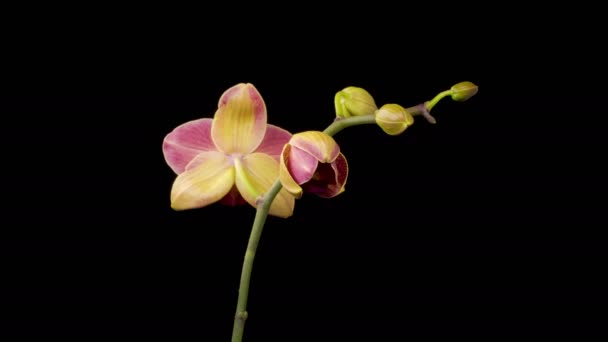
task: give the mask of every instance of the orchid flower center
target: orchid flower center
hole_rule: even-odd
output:
[[[229,156],[233,161],[239,159],[239,160],[243,158],[243,154],[241,153],[232,153],[230,154],[229,155]]]
[[[312,180],[321,180],[321,177],[319,172],[317,171],[315,171],[312,177]]]

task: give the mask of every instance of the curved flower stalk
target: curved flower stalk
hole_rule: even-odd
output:
[[[255,208],[257,205],[256,201],[266,192],[278,177],[279,169],[279,157],[283,147],[292,136],[288,131],[272,125],[267,125],[267,116],[265,103],[256,88],[251,84],[238,84],[225,91],[219,101],[218,108],[213,119],[205,118],[188,122],[179,126],[166,136],[163,143],[163,151],[167,163],[178,175],[171,190],[171,207],[177,210],[183,210],[203,207],[221,200],[223,204],[235,205],[244,200]],[[285,218],[292,215],[295,199],[284,189],[272,203],[269,214]]]

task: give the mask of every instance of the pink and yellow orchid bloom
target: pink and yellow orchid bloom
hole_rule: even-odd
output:
[[[163,150],[166,162],[178,175],[174,182],[171,193],[171,205],[176,211],[203,207],[221,200],[223,203],[235,205],[243,199],[256,208],[256,201],[266,192],[279,176],[279,157],[283,147],[291,137],[290,133],[278,127],[267,124],[267,115],[265,103],[256,88],[251,84],[238,84],[225,91],[219,101],[218,108],[213,119],[205,118],[188,122],[179,126],[166,136],[163,143]],[[280,217],[292,216],[295,198],[283,189],[274,200],[268,214]]]
[[[348,174],[348,167],[347,162],[338,145],[332,137],[322,132],[314,131],[309,131],[295,134],[285,146],[281,154],[280,165],[280,180],[285,189],[299,199],[303,192],[310,192],[325,198],[331,198],[343,192]]]

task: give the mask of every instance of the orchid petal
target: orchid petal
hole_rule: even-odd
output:
[[[212,119],[206,118],[187,122],[177,127],[170,133],[166,136],[163,142],[163,151],[165,159],[167,163],[175,173],[179,174],[185,171],[185,167],[189,163],[200,153],[206,151],[213,151],[217,150],[211,138],[211,131]]]
[[[287,165],[290,164],[290,153],[293,146],[286,144],[281,155],[280,162],[279,179],[285,190],[292,194],[296,198],[301,198],[303,190],[299,185],[293,178],[290,173]]]
[[[223,153],[215,151],[203,152],[196,156],[188,165],[185,172],[182,173],[175,179],[171,193],[171,205],[174,210],[181,210],[199,208],[218,201],[224,197],[230,190],[235,182],[235,171],[231,159]]]
[[[313,176],[317,168],[319,161],[315,157],[308,153],[298,148],[299,147],[292,146],[290,151],[289,158],[286,164],[290,174],[294,180],[300,185],[310,180]]]
[[[330,164],[322,164],[320,163],[312,179],[303,185],[303,191],[313,193],[321,197],[328,198],[334,197],[343,192],[348,174],[348,165],[346,159],[342,153],[340,153],[334,162]]]
[[[329,194],[333,197],[345,191],[345,184],[347,180],[348,174],[348,164],[346,158],[341,152],[336,159],[331,165],[331,166],[335,173],[335,185],[334,189],[338,190]]]
[[[315,157],[319,161],[323,163],[329,163],[335,160],[340,152],[339,146],[332,137],[322,132],[314,131],[308,131],[293,135],[290,141],[291,145],[309,153]]]
[[[255,151],[256,152],[264,153],[269,155],[278,161],[280,157],[283,148],[285,144],[287,144],[292,136],[292,134],[285,130],[279,127],[269,124],[268,124],[264,138],[260,144]]]
[[[265,135],[267,124],[266,106],[261,96],[255,87],[251,84],[245,84],[241,83],[228,89],[220,98],[217,111],[216,111],[211,129],[211,135],[217,149],[228,154],[236,153],[245,154],[251,153],[259,146]]]
[[[253,153],[239,159],[234,159],[236,171],[236,185],[244,199],[253,206],[257,208],[257,201],[267,192],[278,177],[279,171],[279,166],[278,162],[268,155],[261,153]],[[295,201],[294,197],[288,193],[285,189],[282,189],[271,204],[269,214],[276,216],[285,218],[291,216],[293,212]]]

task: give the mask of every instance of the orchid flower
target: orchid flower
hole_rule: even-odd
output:
[[[336,196],[344,191],[344,187],[348,174],[348,167],[347,162],[338,145],[332,137],[322,132],[314,131],[309,131],[293,135],[288,144],[285,145],[281,154],[280,165],[280,180],[285,189],[297,198],[301,197],[303,192],[311,192],[321,197],[328,198]]]
[[[279,157],[283,147],[292,136],[289,132],[281,128],[267,124],[267,115],[265,103],[256,88],[251,84],[241,83],[226,90],[220,98],[217,110],[213,119],[205,118],[188,122],[179,126],[166,136],[163,143],[163,149],[165,160],[172,170],[178,175],[173,184],[171,194],[171,207],[176,210],[199,208],[220,201],[225,204],[235,205],[244,200],[255,208],[259,198],[267,191],[279,175]],[[292,216],[295,198],[283,189],[272,203],[268,214],[284,218]]]

